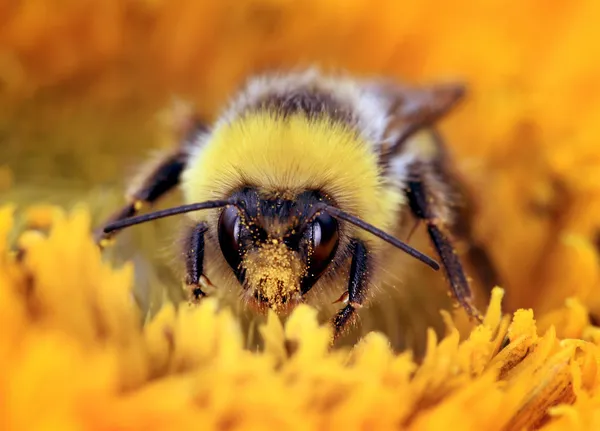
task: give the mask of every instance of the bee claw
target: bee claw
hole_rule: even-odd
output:
[[[206,276],[202,275],[201,275],[199,279],[199,285],[205,288],[213,288],[215,287],[210,280]]]
[[[115,241],[113,235],[109,235],[105,233],[101,230],[100,229],[93,232],[93,239],[95,243],[100,250],[103,250],[113,245]]]
[[[189,293],[189,301],[190,305],[195,305],[199,304],[201,300],[208,296],[198,285],[192,285],[186,284],[186,288]]]
[[[215,288],[211,281],[205,276],[201,275],[197,283],[185,283],[184,289],[188,292],[189,296],[189,301],[192,305],[197,304],[204,298],[209,296],[210,290]]]
[[[342,303],[347,304],[349,300],[349,293],[346,291],[335,301],[332,303],[335,304]]]

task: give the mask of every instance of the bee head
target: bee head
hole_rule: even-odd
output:
[[[218,236],[220,248],[223,255],[247,293],[248,298],[259,308],[272,308],[279,312],[289,310],[302,301],[302,296],[308,292],[329,267],[333,260],[339,245],[338,221],[329,214],[317,210],[327,199],[317,191],[306,191],[295,196],[277,195],[262,196],[254,189],[246,188],[232,196],[240,204],[226,207],[221,212],[218,223]]]
[[[280,193],[261,195],[256,189],[245,188],[224,199],[199,202],[166,209],[139,216],[117,220],[106,225],[103,230],[104,234],[111,234],[125,228],[158,219],[201,210],[221,209],[217,219],[218,242],[221,252],[247,294],[247,299],[260,310],[271,307],[281,314],[294,307],[328,269],[339,266],[347,253],[338,252],[341,237],[339,220],[370,233],[436,270],[440,268],[437,262],[405,243],[336,206],[329,198],[318,191],[305,191],[298,194]]]

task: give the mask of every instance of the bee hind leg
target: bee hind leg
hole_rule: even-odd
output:
[[[369,270],[369,262],[368,251],[364,243],[356,239],[351,241],[352,253],[352,260],[349,279],[346,304],[336,315],[332,321],[334,331],[333,338],[334,342],[338,338],[355,322],[357,315],[357,310],[362,307],[363,303],[365,302],[368,284]]]

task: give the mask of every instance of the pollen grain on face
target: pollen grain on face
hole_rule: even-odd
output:
[[[242,265],[245,270],[247,288],[253,290],[253,294],[267,302],[268,306],[277,311],[289,307],[291,302],[295,302],[300,292],[300,281],[304,271],[303,264],[297,253],[290,250],[281,240],[273,239],[246,253]]]

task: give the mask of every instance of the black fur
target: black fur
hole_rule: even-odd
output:
[[[342,103],[333,95],[323,90],[314,88],[302,87],[283,94],[270,94],[247,109],[253,112],[256,108],[270,111],[275,115],[285,118],[297,114],[302,114],[312,119],[327,117],[335,122],[347,123],[352,124],[354,121],[354,117],[350,108]]]

